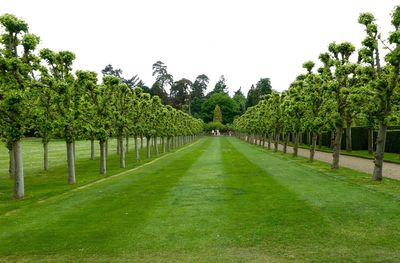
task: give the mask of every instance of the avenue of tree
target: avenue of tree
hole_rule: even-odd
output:
[[[368,145],[371,153],[375,142],[373,180],[382,180],[382,172],[387,130],[389,125],[398,125],[400,117],[399,73],[400,67],[400,6],[396,6],[391,15],[393,30],[387,39],[382,38],[372,13],[363,13],[359,15],[358,22],[363,28],[365,32],[365,37],[361,42],[361,47],[358,51],[357,62],[352,62],[351,58],[356,50],[355,46],[347,42],[339,43],[333,42],[328,45],[328,50],[319,56],[322,66],[315,71],[315,65],[314,61],[307,61],[302,65],[306,72],[298,76],[290,86],[288,90],[281,93],[273,92],[255,106],[248,108],[245,114],[235,120],[234,127],[242,138],[255,143],[260,143],[264,145],[267,141],[269,148],[274,141],[274,150],[278,151],[278,143],[283,142],[283,150],[285,154],[290,135],[292,135],[295,157],[299,144],[299,137],[302,132],[311,132],[310,160],[313,161],[318,137],[322,132],[332,132],[333,151],[332,168],[338,170],[342,135],[346,135],[346,150],[352,151],[351,130],[352,125],[356,124],[369,128]],[[376,141],[373,143],[373,129],[378,130]],[[383,60],[381,47],[388,51]]]
[[[91,158],[94,159],[94,141],[100,141],[100,174],[106,174],[107,144],[109,137],[118,137],[118,152],[121,168],[125,168],[125,153],[129,138],[134,138],[136,160],[139,161],[139,139],[143,143],[143,137],[147,140],[147,157],[150,157],[150,140],[153,140],[154,154],[158,154],[158,143],[157,139],[161,139],[161,151],[164,152],[189,142],[204,128],[202,121],[170,106],[163,105],[159,97],[144,93],[136,76],[127,80],[121,77],[121,72],[107,66],[103,72],[103,77],[100,84],[96,72],[80,70],[73,72],[72,67],[76,55],[69,51],[56,52],[46,48],[38,51],[39,37],[28,32],[28,23],[10,14],[0,15],[0,23],[2,31],[0,42],[0,137],[5,143],[9,151],[9,177],[14,180],[14,198],[24,198],[24,176],[21,141],[27,132],[33,133],[42,139],[44,171],[49,168],[48,143],[53,138],[63,138],[66,142],[69,184],[76,184],[75,167],[75,141],[83,139],[91,140],[92,149]]]

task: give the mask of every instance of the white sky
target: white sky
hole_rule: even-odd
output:
[[[28,22],[31,33],[41,36],[41,47],[47,47],[54,50],[71,50],[77,55],[75,69],[93,70],[99,72],[108,64],[122,69],[126,78],[136,74],[150,87],[154,81],[151,65],[158,60],[164,61],[175,80],[185,77],[193,81],[197,75],[205,73],[210,79],[210,91],[221,74],[225,75],[231,94],[241,86],[246,95],[251,85],[256,83],[262,77],[270,77],[274,89],[282,91],[287,88],[297,75],[303,72],[302,63],[307,60],[317,61],[319,53],[327,51],[327,45],[333,41],[351,41],[358,49],[364,34],[362,26],[357,23],[358,13],[368,11],[374,14],[385,38],[390,30],[390,13],[400,1],[378,0],[282,0],[278,1],[258,0],[131,0],[94,1],[74,0],[0,0],[0,13],[12,13]]]

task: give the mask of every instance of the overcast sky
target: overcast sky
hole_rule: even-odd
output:
[[[193,81],[200,74],[207,74],[210,79],[210,91],[221,74],[225,75],[231,93],[241,87],[244,93],[262,77],[270,78],[274,89],[281,91],[287,88],[297,75],[303,72],[302,63],[307,60],[317,61],[319,53],[326,51],[328,44],[333,41],[351,41],[358,49],[364,34],[362,26],[357,23],[358,13],[368,11],[374,14],[385,38],[390,30],[390,13],[399,1],[379,0],[282,0],[278,1],[258,0],[146,0],[139,1],[117,0],[108,1],[57,0],[0,0],[0,13],[12,13],[26,21],[30,27],[30,32],[39,35],[41,39],[41,47],[47,47],[54,50],[71,50],[77,55],[74,69],[84,69],[100,72],[108,63],[121,68],[126,78],[136,74],[150,87],[154,81],[152,74],[152,64],[159,60],[164,61],[175,80],[185,77]]]

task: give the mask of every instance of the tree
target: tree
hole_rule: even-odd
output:
[[[144,84],[142,80],[137,76],[139,75],[135,75],[130,78],[127,79],[123,77],[123,73],[122,69],[116,68],[115,68],[110,64],[108,64],[102,71],[103,76],[109,75],[117,77],[121,80],[121,82],[125,84],[131,89],[132,89],[138,86],[144,86]]]
[[[246,98],[242,92],[240,87],[234,94],[233,99],[238,105],[240,110],[240,113],[243,114],[245,112],[246,108]]]
[[[252,85],[249,90],[247,94],[247,97],[245,105],[246,109],[253,106],[257,105],[257,104],[259,101],[259,96],[258,92],[254,86],[255,85]]]
[[[152,65],[153,73],[152,75],[156,77],[156,81],[153,85],[150,90],[151,91],[150,93],[154,96],[158,96],[160,97],[163,104],[167,104],[168,102],[168,96],[166,91],[165,90],[165,86],[169,85],[170,87],[173,83],[173,79],[172,75],[167,72],[167,67],[163,62],[159,61],[158,61]]]
[[[169,103],[169,98],[167,93],[163,87],[161,82],[157,81],[151,86],[149,92],[151,96],[156,96],[160,98],[161,98],[162,103],[165,105]]]
[[[195,81],[193,82],[191,94],[190,94],[192,99],[196,97],[198,98],[202,98],[205,96],[204,93],[206,91],[209,81],[209,77],[204,74],[202,74],[197,76]]]
[[[27,125],[27,115],[29,114],[28,99],[28,95],[34,81],[34,71],[37,67],[38,60],[34,53],[36,48],[39,43],[39,37],[28,33],[28,24],[24,21],[10,14],[5,14],[0,17],[0,24],[4,33],[0,37],[0,115],[1,121],[4,127],[2,132],[13,155],[14,189],[14,197],[18,199],[24,197],[24,177],[21,140]]]
[[[277,92],[274,92],[269,95],[267,95],[266,100],[268,107],[269,105],[270,111],[270,120],[273,125],[274,150],[276,153],[278,150],[278,145],[283,126],[282,103],[283,98],[284,99],[285,95],[281,95],[281,94]]]
[[[150,95],[150,88],[141,80],[140,80],[137,85],[136,87],[141,88],[141,90],[145,93],[149,93]]]
[[[126,133],[129,126],[129,115],[131,108],[131,97],[132,91],[126,84],[122,83],[120,79],[114,76],[107,75],[103,78],[103,82],[107,89],[109,89],[112,94],[111,99],[112,108],[111,109],[112,122],[114,127],[118,142],[119,149],[120,165],[121,168],[125,168],[125,150],[123,140],[124,136]]]
[[[360,51],[360,60],[370,67],[372,71],[371,85],[374,91],[374,100],[377,101],[377,118],[379,125],[379,129],[376,143],[376,147],[372,180],[382,180],[383,160],[385,148],[387,128],[389,122],[389,118],[392,112],[394,106],[398,100],[399,96],[398,91],[398,82],[400,67],[400,35],[399,31],[400,25],[400,6],[396,6],[392,14],[392,20],[391,22],[395,29],[389,36],[389,41],[394,47],[389,48],[389,52],[384,59],[389,63],[386,67],[381,67],[378,41],[380,38],[374,16],[370,13],[362,13],[359,17],[358,22],[365,26],[365,30],[367,34],[366,38],[362,41],[363,47]]]
[[[214,111],[213,122],[217,122],[222,123],[222,113],[220,108],[218,104],[215,107]]]
[[[192,84],[190,80],[183,78],[182,79],[175,82],[173,84],[170,91],[170,101],[171,105],[177,109],[182,110],[188,111],[190,115],[191,112],[190,105],[191,98],[190,95],[190,91]]]
[[[55,52],[48,49],[44,49],[40,51],[41,58],[47,62],[52,79],[52,84],[57,95],[55,99],[57,112],[57,118],[56,123],[61,137],[65,139],[67,147],[68,177],[68,184],[76,184],[75,171],[74,141],[79,135],[81,124],[81,114],[83,109],[81,107],[82,102],[82,97],[84,93],[81,86],[76,81],[72,73],[72,65],[76,55],[68,51]]]
[[[302,65],[307,71],[304,80],[304,92],[305,100],[306,114],[304,122],[305,129],[311,133],[311,138],[310,153],[309,160],[312,162],[314,159],[318,135],[322,133],[322,131],[326,130],[331,119],[329,108],[333,106],[328,105],[329,99],[326,98],[327,94],[326,90],[328,87],[326,82],[324,82],[325,76],[325,70],[329,70],[329,65],[324,65],[324,67],[320,69],[320,75],[313,73],[312,70],[316,64],[311,61],[307,61]]]
[[[272,88],[271,83],[269,78],[260,78],[256,85],[256,90],[258,91],[259,95],[259,96],[260,101],[263,96],[273,93],[272,92]]]
[[[345,42],[338,44],[334,42],[328,46],[330,58],[328,57],[332,62],[335,67],[335,73],[330,85],[331,93],[333,95],[335,106],[331,110],[335,113],[334,117],[335,127],[335,137],[333,147],[333,152],[332,169],[339,169],[339,159],[343,129],[345,122],[348,101],[347,98],[350,92],[351,87],[349,79],[351,75],[353,75],[357,65],[350,63],[349,58],[355,50],[355,48],[350,42]],[[326,57],[326,53],[320,56]]]
[[[287,102],[288,106],[286,110],[286,114],[290,115],[289,124],[293,133],[294,140],[293,152],[293,156],[297,158],[298,152],[299,140],[301,132],[303,132],[305,127],[304,126],[304,121],[306,114],[307,108],[307,104],[305,94],[304,83],[305,75],[299,75],[296,79],[291,85],[288,90]]]
[[[228,91],[228,88],[226,82],[226,77],[225,79],[224,75],[221,75],[219,80],[218,81],[215,85],[214,89],[213,89],[212,93],[226,93],[227,95]]]
[[[269,94],[271,94],[272,90],[272,87],[269,78],[261,78],[257,83],[255,87],[252,85],[248,93],[247,98],[246,104],[246,108],[256,105],[263,97]]]
[[[55,99],[57,95],[54,88],[52,78],[45,66],[39,66],[40,74],[40,80],[35,82],[35,84],[32,89],[31,92],[33,104],[32,109],[32,124],[35,130],[35,134],[42,138],[43,150],[43,165],[44,171],[48,171],[49,163],[48,150],[48,146],[49,142],[55,131],[56,126],[55,122],[57,117],[56,112],[57,114]]]
[[[213,115],[216,105],[219,105],[224,115],[223,124],[230,123],[232,123],[234,118],[239,115],[239,107],[232,98],[231,98],[225,93],[213,93],[211,96],[206,99],[202,105],[202,113],[203,119],[205,122],[209,122],[213,120]]]
[[[112,123],[111,106],[110,101],[112,101],[113,97],[112,91],[105,85],[97,85],[97,75],[95,72],[87,71],[77,71],[76,74],[80,85],[84,87],[85,91],[84,98],[84,104],[82,105],[85,109],[84,113],[85,125],[89,125],[94,138],[99,141],[100,149],[100,174],[106,174],[107,169],[106,160],[106,143],[110,136],[112,129]]]
[[[190,95],[190,114],[196,118],[200,118],[201,116],[201,106],[204,102],[205,98],[204,92],[206,91],[209,81],[209,79],[206,75],[202,74],[198,76],[197,76],[196,80],[193,82],[192,89]]]

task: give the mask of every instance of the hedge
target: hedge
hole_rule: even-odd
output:
[[[368,128],[364,127],[352,127],[352,150],[368,150]],[[386,146],[385,144],[385,152],[396,153],[400,153],[400,126],[388,127]],[[322,134],[322,145],[330,148],[331,138],[331,132],[327,132]],[[346,137],[345,130],[344,128],[341,147],[344,150],[346,147]],[[307,137],[307,133],[303,133],[303,141],[308,144]],[[374,147],[375,145],[377,135],[377,131],[374,131]]]

